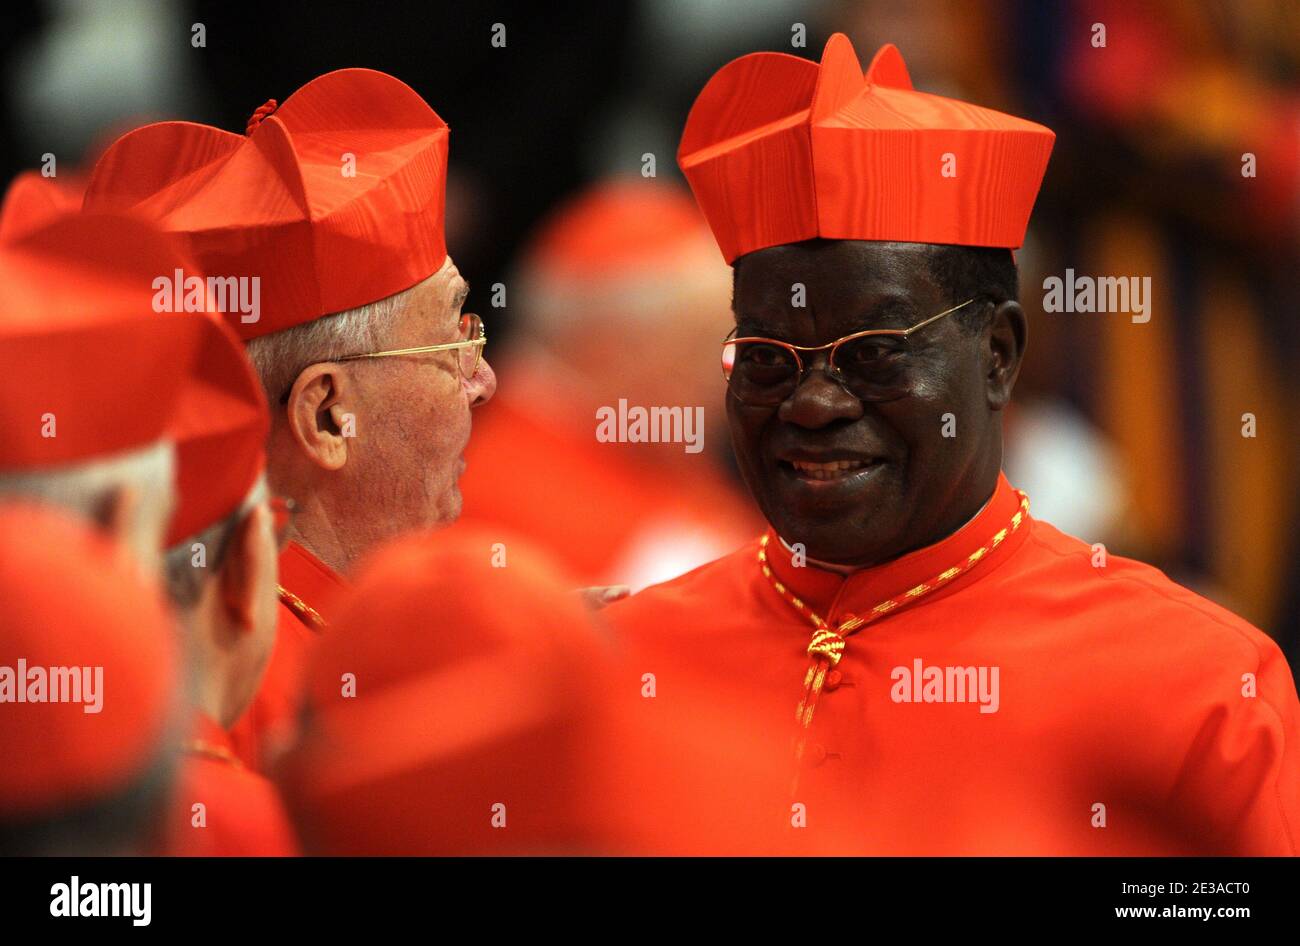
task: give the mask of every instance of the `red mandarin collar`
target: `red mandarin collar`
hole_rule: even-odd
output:
[[[318,615],[326,626],[332,623],[340,602],[349,586],[344,578],[298,543],[290,542],[279,557],[279,581],[280,587],[302,601]]]
[[[1012,519],[1021,507],[1021,498],[1001,472],[992,496],[978,515],[955,533],[937,543],[883,564],[842,575],[808,564],[797,568],[777,534],[770,528],[767,549],[768,564],[779,581],[833,627],[850,614],[864,616],[877,605],[925,584],[933,586],[935,579],[949,569],[960,566],[981,549],[988,550],[974,566],[930,594],[937,595],[977,579],[1018,548],[1028,533],[1027,522],[1012,530]],[[1005,537],[992,548],[994,537],[1006,528]],[[795,613],[787,602],[781,606]]]

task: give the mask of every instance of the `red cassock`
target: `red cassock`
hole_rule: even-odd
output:
[[[230,737],[235,753],[244,764],[255,771],[266,771],[274,757],[294,739],[302,697],[306,670],[315,645],[348,586],[342,577],[297,543],[290,543],[279,558],[279,604],[275,644],[266,671],[250,706],[231,729]]]
[[[1294,855],[1300,842],[1300,708],[1291,671],[1275,643],[1261,631],[1140,563],[1109,555],[1028,516],[1027,501],[1002,477],[990,502],[972,522],[938,544],[848,576],[797,561],[774,533],[669,583],[654,586],[601,612],[632,652],[633,663],[657,677],[660,701],[705,679],[723,701],[743,700],[759,730],[790,733],[791,804],[802,805],[812,848],[862,854]]]
[[[276,790],[267,779],[247,769],[234,753],[228,734],[214,721],[201,714],[196,718],[192,738],[187,741],[173,804],[173,817],[169,825],[167,854],[175,856],[296,856],[299,852],[293,832]]]

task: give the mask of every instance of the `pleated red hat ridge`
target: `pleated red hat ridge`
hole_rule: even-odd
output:
[[[115,214],[51,214],[49,221],[30,230],[32,218],[24,216],[19,225],[2,226],[12,237],[0,241],[0,373],[7,381],[0,390],[0,470],[46,470],[135,451],[165,439],[176,446],[177,504],[166,535],[170,545],[237,510],[263,468],[269,416],[261,386],[238,338],[206,300],[204,312],[155,312],[156,280],[172,278],[176,269],[198,273],[175,239],[142,221]],[[37,197],[56,186],[38,179],[30,185]]]
[[[244,340],[275,332],[387,297],[414,285],[441,269],[447,255],[443,228],[449,127],[415,91],[394,77],[370,69],[350,68],[329,73],[307,83],[277,108],[272,101],[257,110],[243,135],[195,123],[171,121],[147,125],[123,135],[106,150],[92,173],[85,201],[86,209],[132,210],[156,220],[165,230],[184,236],[200,269],[211,277],[259,278],[262,305],[255,321],[247,313],[226,312],[227,319]]]
[[[864,74],[849,38],[838,32],[827,42],[820,64],[788,54],[763,52],[746,55],[721,68],[706,84],[691,109],[678,151],[678,161],[728,263],[754,250],[815,238],[916,242],[1014,248],[1020,247],[1056,135],[1043,125],[971,104],[914,90],[900,52],[892,45],[883,45]]]

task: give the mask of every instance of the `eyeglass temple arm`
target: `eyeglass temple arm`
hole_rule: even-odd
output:
[[[423,346],[382,352],[351,355],[338,358],[331,360],[339,362],[370,358],[376,358],[461,349],[467,347],[484,345],[487,341],[485,336],[478,337],[480,338],[431,346]]]
[[[902,331],[903,336],[911,335],[911,333],[948,315],[966,306],[975,301],[974,297],[965,301]]]

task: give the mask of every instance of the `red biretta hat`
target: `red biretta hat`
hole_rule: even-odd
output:
[[[268,414],[262,389],[240,343],[202,294],[197,312],[155,312],[159,280],[170,280],[176,271],[198,272],[178,249],[176,240],[137,220],[110,216],[72,215],[0,244],[0,400],[0,470],[42,470],[127,453],[167,438],[176,445],[178,503],[166,538],[170,545],[236,510],[263,468]]]
[[[111,541],[54,509],[23,504],[0,504],[0,661],[0,773],[0,810],[6,818],[53,812],[123,790],[165,751],[179,686],[177,638],[160,595]]]
[[[691,108],[677,157],[728,263],[758,249],[815,238],[912,242],[1019,248],[1055,137],[1045,126],[970,104],[914,90],[899,51],[891,44],[880,48],[865,76],[848,37],[837,33],[827,42],[820,65],[785,53],[753,53],[728,63],[711,78]]]
[[[258,280],[259,312],[222,308],[229,322],[244,339],[272,333],[393,295],[436,273],[446,260],[444,218],[448,126],[416,92],[394,77],[369,69],[343,69],[308,82],[277,109],[273,101],[258,109],[243,135],[189,122],[160,122],[128,132],[107,149],[93,171],[85,200],[85,209],[131,209],[156,220],[163,229],[184,236],[195,260],[207,276]]]

